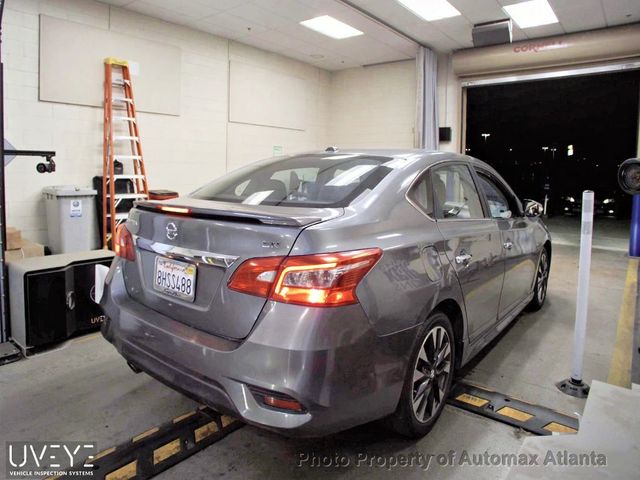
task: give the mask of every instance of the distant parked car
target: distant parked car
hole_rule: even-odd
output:
[[[594,192],[594,215],[598,216],[619,218],[621,206],[620,198],[618,193],[614,191]],[[582,192],[573,192],[570,194],[564,194],[560,196],[561,201],[559,214],[570,215],[579,215],[582,210]]]
[[[145,371],[164,383],[204,403],[247,422],[290,435],[320,436],[384,417],[400,434],[422,436],[431,429],[443,408],[456,369],[464,365],[525,308],[540,309],[545,301],[551,256],[550,235],[539,217],[542,207],[536,202],[522,203],[491,166],[467,156],[418,150],[396,151],[357,151],[319,152],[263,161],[232,172],[184,197],[164,202],[140,201],[117,232],[114,259],[101,303],[108,317],[102,332],[136,371]]]

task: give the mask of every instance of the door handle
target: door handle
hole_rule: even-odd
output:
[[[457,264],[463,264],[466,266],[471,259],[473,255],[465,253],[461,253],[455,257],[455,260]]]
[[[513,243],[510,241],[508,241],[503,243],[503,247],[507,250],[511,250],[513,247]]]

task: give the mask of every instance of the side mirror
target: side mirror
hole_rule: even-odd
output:
[[[540,217],[543,213],[543,205],[535,200],[525,199],[525,204],[524,209],[526,217]]]

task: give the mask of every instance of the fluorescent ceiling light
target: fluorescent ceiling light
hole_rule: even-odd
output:
[[[558,19],[547,0],[532,0],[502,7],[508,15],[513,19],[520,28],[528,28],[556,23],[558,23]]]
[[[360,35],[364,33],[328,15],[324,15],[300,22],[300,24],[304,26],[327,36],[337,39],[342,39]]]
[[[421,18],[428,21],[433,21],[441,19],[453,17],[461,15],[459,11],[446,0],[398,0],[398,2]]]

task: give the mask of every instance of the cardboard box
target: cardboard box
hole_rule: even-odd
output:
[[[22,241],[21,247],[17,249],[7,250],[5,253],[5,258],[7,262],[24,258],[44,256],[44,246],[40,244],[24,239]]]
[[[21,231],[13,227],[7,227],[6,232],[7,250],[13,250],[21,248],[23,240],[22,241]]]

